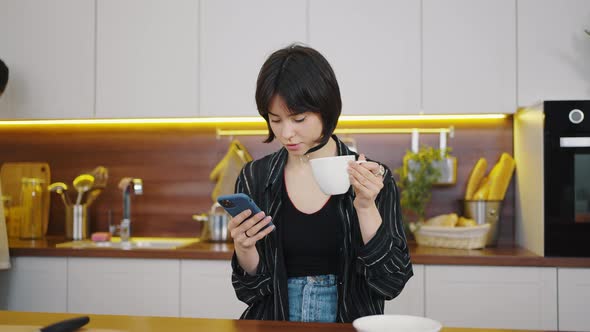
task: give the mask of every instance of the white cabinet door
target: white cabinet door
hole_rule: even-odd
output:
[[[414,274],[408,282],[400,295],[391,301],[386,301],[384,310],[384,314],[412,315],[417,316],[424,316],[425,313],[424,308],[424,299],[425,295],[424,290],[424,265],[413,265],[413,270]]]
[[[408,0],[371,0],[367,1],[341,0],[309,1],[309,44],[322,53],[332,65],[339,83],[343,102],[343,114],[416,114],[420,109],[421,52],[420,37],[421,30],[420,21],[420,1]]]
[[[191,0],[172,0],[168,1],[148,0],[97,0],[97,67],[96,116],[100,118],[135,117],[165,117],[198,116],[198,2]]]
[[[447,114],[464,113],[515,113],[516,106],[516,5],[514,0],[423,0],[423,107],[425,113],[443,113]]]
[[[6,0],[0,2],[0,56],[10,69],[10,77],[7,89],[0,100],[0,118],[88,118],[93,116],[94,106],[95,13],[94,0],[63,0],[47,1],[25,0]]]
[[[445,326],[461,327],[557,330],[557,268],[517,267],[438,266],[429,264],[425,269],[426,287],[426,299],[425,312],[426,316],[439,321]]]
[[[224,0],[201,0],[200,33],[200,53],[201,59],[200,74],[200,116],[227,116],[231,115],[254,116],[258,114],[255,102],[255,90],[258,73],[264,61],[272,52],[293,42],[306,42],[306,2],[285,0],[256,0],[246,1]]]
[[[59,257],[14,257],[12,260],[12,269],[0,271],[0,308],[4,310],[40,312],[66,312],[67,308],[67,276],[66,272],[67,264],[67,259]]]
[[[531,105],[541,100],[578,99],[590,99],[590,37],[583,30],[590,30],[590,0],[518,0],[518,102],[521,107]]]
[[[230,262],[225,260],[181,260],[181,273],[180,286],[181,306],[180,317],[219,318],[234,319],[238,319],[247,306],[242,302],[237,299],[231,281],[231,275],[232,271]]]
[[[126,315],[157,316],[169,316],[178,317],[180,301],[178,283],[179,277],[179,260],[159,259],[125,259],[103,258],[68,258],[68,312]]]
[[[559,315],[559,330],[572,331],[590,331],[590,316],[588,315],[590,307],[590,269],[572,268],[558,268],[558,290],[559,297],[558,301]]]

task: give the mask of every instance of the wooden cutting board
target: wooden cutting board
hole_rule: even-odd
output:
[[[2,164],[0,171],[0,177],[2,192],[3,195],[8,195],[12,197],[12,205],[20,205],[21,179],[25,177],[39,178],[45,180],[45,190],[50,183],[51,183],[50,170],[49,164],[45,162],[7,162]],[[43,220],[43,234],[46,234],[49,218],[50,196],[50,192],[46,190],[44,191]]]

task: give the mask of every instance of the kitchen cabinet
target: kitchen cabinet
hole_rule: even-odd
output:
[[[231,280],[231,264],[226,260],[181,260],[180,265],[181,269],[180,282],[180,317],[215,318],[238,319],[247,307],[245,304],[237,299]]]
[[[590,269],[572,268],[558,268],[558,284],[559,294],[558,298],[559,318],[559,330],[574,331],[590,331],[590,316],[588,315],[590,304]]]
[[[384,313],[389,314],[405,315],[424,316],[424,307],[425,291],[424,287],[425,277],[424,273],[425,269],[424,265],[413,265],[413,270],[414,274],[406,284],[401,294],[393,300],[385,302]]]
[[[69,258],[67,269],[67,294],[68,312],[127,315],[166,316],[178,317],[180,300],[178,287],[179,273],[179,260],[157,259],[128,259],[106,258]]]
[[[94,65],[95,9],[93,0],[63,0],[47,1],[25,0],[7,0],[0,2],[0,56],[10,69],[10,79],[6,90],[0,101],[0,118],[91,118],[94,114]]]
[[[0,309],[4,310],[21,311],[46,312],[67,312],[67,284],[68,280],[66,272],[67,262],[67,258],[57,257],[13,257],[11,260],[12,268],[8,270],[4,270],[0,271]]]
[[[155,0],[97,0],[96,53],[96,118],[143,117],[192,117],[198,115],[199,40],[198,39],[199,5],[197,1],[185,0],[159,1]]]
[[[309,44],[324,55],[333,67],[340,86],[343,104],[343,114],[416,114],[420,111],[421,83],[421,47],[420,43],[421,29],[421,14],[420,1],[408,0],[382,0],[358,1],[322,0],[324,1],[309,1]]]
[[[425,269],[426,280],[425,285],[426,298],[425,307],[425,315],[441,322],[444,326],[467,327],[557,330],[557,273],[556,268],[520,267],[489,267],[428,265]]]
[[[200,15],[200,116],[254,116],[258,114],[255,102],[255,90],[258,73],[264,61],[272,52],[293,42],[307,42],[306,33],[306,1],[270,0],[234,1],[230,0],[202,0]]]
[[[516,109],[516,9],[515,0],[423,0],[422,35],[423,75],[423,111],[428,114],[485,113],[514,113]]]
[[[583,30],[590,30],[590,2],[586,0],[518,0],[518,106],[529,106],[543,100],[580,99],[590,99],[590,63],[588,59],[590,55],[590,37]]]

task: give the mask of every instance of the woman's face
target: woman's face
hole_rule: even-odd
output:
[[[269,120],[271,129],[276,137],[287,150],[290,154],[297,155],[304,155],[308,150],[317,145],[317,142],[322,133],[323,126],[321,117],[318,113],[308,112],[297,114],[290,114],[288,109],[282,97],[274,96],[271,101],[269,111]]]

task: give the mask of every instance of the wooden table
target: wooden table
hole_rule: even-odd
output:
[[[90,323],[80,330],[90,332],[165,332],[172,331],[176,332],[201,331],[228,332],[328,332],[356,332],[351,324],[323,323],[302,323],[290,322],[214,319],[162,317],[126,316],[104,315],[98,315],[90,314]],[[0,332],[31,332],[40,327],[65,319],[82,316],[79,314],[38,313],[5,311],[0,311]],[[508,331],[527,332],[523,330],[516,330],[455,328],[445,327],[442,332],[504,332]]]

